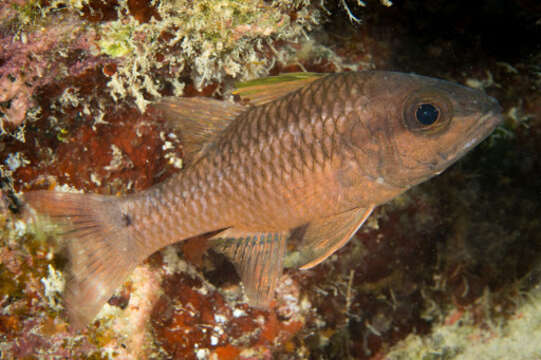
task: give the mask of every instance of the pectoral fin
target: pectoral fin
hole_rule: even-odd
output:
[[[310,222],[302,235],[302,239],[299,247],[294,255],[288,258],[286,266],[291,267],[296,266],[302,269],[308,269],[315,266],[330,256],[339,249],[344,246],[361,226],[372,212],[374,207],[367,208],[358,208],[353,210],[316,221]]]
[[[184,98],[180,98],[168,97],[153,106],[160,110],[163,114],[170,126],[181,129],[184,149],[184,156],[187,161],[191,163],[195,162],[204,151],[206,146],[212,142],[216,135],[241,113],[248,107],[231,102],[202,97]]]
[[[258,307],[264,307],[268,306],[274,295],[275,288],[282,273],[284,256],[286,251],[286,236],[282,233],[244,233],[231,230],[227,230],[220,234],[216,241],[214,248],[228,257],[235,267],[244,285],[247,296],[251,305]]]

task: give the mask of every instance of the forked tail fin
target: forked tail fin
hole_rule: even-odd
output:
[[[120,204],[121,200],[115,197],[90,194],[66,193],[50,191],[33,191],[25,194],[24,199],[29,206],[39,213],[47,215],[54,221],[64,226],[62,236],[68,251],[69,259],[68,271],[66,273],[66,288],[64,292],[64,307],[71,324],[76,329],[82,328],[95,317],[101,308],[141,259],[141,251],[138,247],[137,235],[130,225],[130,218],[122,214]]]

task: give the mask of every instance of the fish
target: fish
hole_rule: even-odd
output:
[[[88,324],[134,268],[152,254],[168,245],[207,233],[210,246],[230,260],[238,272],[250,305],[264,308],[269,306],[284,267],[308,269],[319,264],[347,243],[370,215],[375,207],[386,203],[412,187],[442,172],[482,141],[502,122],[501,108],[497,100],[478,90],[447,81],[414,74],[373,70],[327,74],[301,73],[287,74],[241,84],[235,92],[245,103],[205,98],[166,98],[154,106],[171,126],[178,127],[182,135],[186,167],[163,182],[140,192],[119,196],[36,190],[23,193],[24,206],[35,216],[48,216],[65,229],[61,235],[69,259],[65,270],[66,282],[63,298],[66,316],[73,327],[79,329]]]

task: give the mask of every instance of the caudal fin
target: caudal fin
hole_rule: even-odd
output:
[[[75,329],[80,329],[91,321],[140,260],[135,235],[131,228],[129,218],[122,214],[119,203],[119,198],[108,196],[47,191],[35,191],[24,194],[24,201],[38,213],[48,215],[52,220],[65,226],[62,236],[69,255],[69,263],[66,275],[66,288],[64,294],[64,307],[71,324]]]

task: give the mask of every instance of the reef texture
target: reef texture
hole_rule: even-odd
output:
[[[0,169],[2,173],[0,215],[0,358],[181,359],[454,359],[541,358],[539,305],[541,280],[541,43],[541,9],[535,1],[431,1],[389,2],[325,1],[190,1],[10,0],[0,3]],[[64,260],[55,243],[58,230],[53,224],[28,222],[18,212],[17,192],[45,188],[113,194],[141,191],[182,169],[182,135],[169,127],[148,105],[166,95],[229,97],[233,81],[292,71],[346,71],[374,68],[410,72],[448,79],[483,89],[501,102],[507,120],[489,139],[441,176],[410,191],[376,211],[349,244],[325,262],[308,271],[288,270],[282,279],[271,311],[252,309],[244,301],[241,286],[231,264],[196,239],[168,247],[141,264],[83,333],[73,333],[61,316]]]

